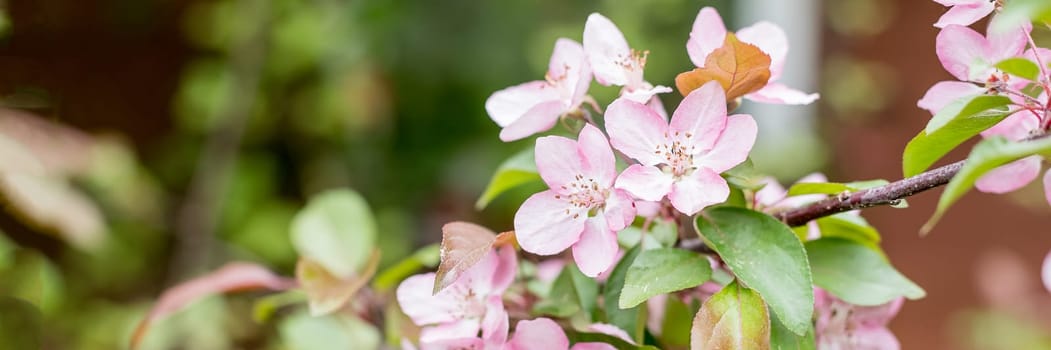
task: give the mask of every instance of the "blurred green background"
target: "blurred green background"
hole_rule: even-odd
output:
[[[16,335],[49,349],[123,349],[131,332],[156,297],[168,286],[233,260],[258,261],[287,276],[297,260],[288,237],[289,221],[310,195],[332,187],[349,187],[364,194],[378,218],[384,267],[390,265],[422,245],[438,241],[442,223],[456,220],[475,221],[499,231],[508,230],[517,205],[540,185],[529,185],[499,198],[482,212],[473,207],[494,169],[507,157],[532,145],[531,141],[499,142],[497,126],[486,115],[483,102],[494,90],[543,77],[555,38],[580,39],[587,14],[599,11],[616,22],[634,48],[650,50],[645,78],[654,84],[672,85],[677,73],[693,68],[683,48],[695,15],[701,6],[717,6],[731,29],[752,23],[735,23],[735,2],[671,0],[626,1],[192,0],[105,0],[0,1],[0,106],[0,135],[25,145],[44,163],[49,180],[28,185],[6,180],[0,188],[7,208],[0,221],[0,307],[0,335]],[[927,117],[913,105],[931,83],[944,77],[933,57],[933,22],[943,9],[932,1],[913,11],[914,1],[828,1],[807,17],[822,24],[813,51],[820,90],[824,97],[819,108],[804,110],[808,133],[781,137],[811,153],[771,153],[756,165],[789,181],[823,165],[831,156],[833,180],[899,176],[893,160]],[[327,332],[340,326],[293,315],[280,322],[257,323],[251,319],[252,295],[209,299],[159,324],[143,346],[150,349],[311,348],[318,336],[334,337],[330,345],[355,337]],[[944,323],[950,311],[979,302],[973,296],[939,307],[939,317],[903,312],[906,324]],[[947,348],[960,344],[905,331],[902,343]],[[858,130],[893,131],[882,151],[852,148],[846,140],[879,140],[886,136]],[[922,67],[886,57],[896,52],[922,52]],[[619,90],[594,84],[590,92],[601,103],[609,103]],[[19,331],[22,321],[45,326],[40,340]],[[670,112],[681,98],[675,93],[661,96]],[[955,288],[974,289],[966,272]],[[967,340],[967,327],[943,332]],[[908,251],[898,265],[910,275]],[[895,43],[901,47],[890,51],[872,48]],[[917,281],[927,287],[931,281],[920,271]],[[917,239],[910,230],[898,242]],[[929,298],[946,297],[934,288]],[[915,222],[929,211],[917,209]],[[902,40],[909,31],[923,33]]]

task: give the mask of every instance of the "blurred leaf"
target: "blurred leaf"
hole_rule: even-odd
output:
[[[533,311],[538,314],[551,316],[561,318],[565,318],[589,309],[584,304],[581,295],[591,291],[590,290],[578,291],[577,286],[577,282],[578,278],[573,276],[573,274],[578,274],[582,275],[573,264],[567,264],[555,280],[548,294],[542,299],[534,305]],[[594,299],[585,295],[589,301],[594,301]]]
[[[413,274],[420,269],[424,267],[433,268],[439,264],[440,247],[436,244],[432,244],[419,249],[412,255],[379,273],[375,279],[373,285],[379,291],[385,291],[395,287],[403,280]]]
[[[277,310],[284,307],[297,304],[302,303],[307,301],[307,295],[301,290],[297,289],[293,289],[287,291],[262,297],[255,301],[253,305],[253,320],[258,323],[264,323],[268,322]]]
[[[48,176],[37,176],[15,173],[0,174],[0,190],[7,201],[26,221],[57,233],[60,238],[81,249],[90,251],[98,248],[105,240],[106,229],[103,217],[95,203],[64,180]]]
[[[710,263],[706,257],[686,250],[671,248],[662,248],[642,251],[634,261],[627,272],[624,286],[619,298],[619,307],[623,309],[637,306],[655,295],[668,293],[698,286],[709,279],[711,274]]]
[[[191,62],[182,74],[181,81],[175,97],[174,106],[178,124],[181,129],[194,133],[205,133],[220,125],[224,116],[220,111],[222,107],[230,99],[235,77],[227,63],[214,59],[200,59]]]
[[[765,185],[765,176],[755,169],[751,159],[746,159],[746,161],[723,173],[728,183],[742,189],[759,190]]]
[[[657,350],[656,347],[646,345],[642,346],[632,344],[625,340],[615,336],[603,333],[591,332],[582,332],[571,330],[567,330],[567,338],[573,343],[601,343],[609,345],[618,350]]]
[[[994,115],[1006,113],[1008,111],[1006,107],[1012,103],[1008,97],[995,95],[979,95],[960,98],[951,102],[940,110],[932,118],[928,123],[924,131],[928,134],[933,134],[943,127],[949,124],[953,120],[979,117],[985,115]]]
[[[243,224],[238,226],[228,239],[234,244],[247,250],[256,255],[271,266],[292,266],[297,259],[297,255],[292,246],[288,230],[296,213],[296,207],[289,203],[272,197],[264,202],[256,204],[254,209],[248,212]]]
[[[899,297],[906,297],[910,299],[917,299],[925,297],[925,291],[892,267],[884,257],[865,246],[853,241],[835,238],[823,238],[805,243],[812,267],[814,284],[823,288],[840,299],[852,304],[864,306],[874,306],[884,304]]]
[[[1047,23],[1051,22],[1051,3],[1044,0],[1013,0],[1005,2],[1002,10],[998,15],[998,21],[992,21],[989,30],[992,32],[1002,33],[1017,28],[1022,25],[1031,21],[1039,21]]]
[[[255,264],[239,262],[231,262],[210,273],[179,284],[169,289],[162,294],[152,309],[138,325],[133,333],[130,343],[131,348],[136,348],[153,322],[177,311],[199,299],[212,294],[259,289],[282,290],[293,287],[294,282],[285,278],[275,275],[265,268]]]
[[[611,272],[603,288],[603,309],[606,315],[606,322],[618,327],[627,332],[637,341],[640,341],[645,330],[645,320],[640,320],[640,315],[642,307],[638,306],[622,309],[619,305],[619,301],[625,283],[627,272],[635,260],[642,250],[641,246],[635,246],[627,251]]]
[[[305,208],[297,214],[292,223],[292,241],[295,248],[301,255],[317,262],[334,275],[343,278],[348,278],[356,274],[367,260],[376,240],[376,224],[367,203],[358,193],[348,189],[337,189],[323,192],[312,197]]]
[[[842,213],[818,219],[816,222],[821,232],[821,237],[836,237],[851,240],[866,246],[875,251],[880,252],[879,245],[881,241],[881,237],[878,231],[873,227],[861,216],[848,213]]]
[[[1007,113],[980,114],[953,120],[933,133],[922,131],[908,143],[903,154],[903,172],[905,177],[910,177],[918,174],[926,170],[945,155],[965,141],[998,123],[1006,117]]]
[[[771,74],[770,70],[771,58],[757,47],[753,45],[739,41],[733,33],[727,33],[723,46],[713,51],[708,55],[704,67],[679,74],[675,79],[676,85],[679,91],[683,96],[713,80],[718,82],[726,93],[726,101],[733,101],[737,98],[760,89],[768,83]]]
[[[306,257],[301,257],[296,266],[296,276],[301,288],[306,292],[312,317],[331,313],[341,308],[350,301],[360,288],[364,287],[375,273],[380,259],[380,250],[374,250],[366,265],[358,275],[347,278],[335,276],[324,267]]]
[[[297,313],[284,320],[279,326],[282,341],[287,348],[291,350],[340,349],[354,349],[371,350],[378,349],[381,343],[381,336],[378,330],[372,325],[361,320],[356,317],[337,314],[319,317],[314,317],[304,313]]]
[[[1024,58],[1017,57],[1015,58],[1011,58],[1001,61],[995,65],[996,68],[1006,73],[1014,75],[1032,81],[1036,81],[1040,73],[1040,69],[1038,65],[1032,61]]]
[[[66,284],[59,269],[40,252],[28,249],[14,250],[11,269],[2,271],[0,277],[0,295],[6,295],[22,299],[31,303],[45,315],[50,316],[61,310],[66,290]]]
[[[664,318],[661,323],[661,330],[660,339],[664,345],[670,348],[687,348],[690,344],[690,337],[692,320],[695,314],[691,307],[682,302],[681,299],[672,294],[667,296],[665,304],[664,314]]]
[[[803,334],[810,323],[814,304],[811,275],[807,258],[803,245],[789,227],[769,215],[741,208],[722,207],[704,211],[697,219],[698,231],[707,244],[717,252],[739,279],[760,293],[776,315],[796,334]]]
[[[691,331],[691,349],[697,350],[716,349],[726,349],[741,350],[750,349],[761,350],[770,348],[770,318],[764,301],[759,294],[752,290],[741,286],[735,281],[724,288],[704,302],[694,319]]]
[[[987,310],[969,310],[955,316],[953,323],[954,335],[959,337],[973,349],[994,350],[1045,350],[1051,348],[1051,335],[1046,327],[1038,321],[1019,316],[1004,310],[989,309]]]
[[[7,296],[0,296],[0,339],[4,339],[0,348],[7,349],[42,349],[43,319],[41,312],[31,304],[23,300]]]
[[[497,169],[482,195],[475,204],[476,209],[480,210],[485,208],[491,201],[506,191],[529,182],[541,180],[537,170],[534,158],[534,150],[530,148],[518,153],[503,162]]]
[[[1051,138],[1043,138],[1031,141],[1015,142],[1009,141],[1001,137],[995,137],[984,140],[974,147],[963,166],[947,185],[939,200],[936,212],[921,229],[921,233],[928,233],[940,219],[946,210],[973,187],[978,178],[997,167],[1027,156],[1037,154],[1047,155],[1051,153]]]
[[[811,324],[803,336],[798,335],[789,330],[776,318],[770,318],[771,329],[770,336],[771,350],[812,350],[816,349],[814,328]]]
[[[678,239],[678,225],[672,220],[667,220],[659,217],[654,219],[651,223],[649,236],[653,237],[658,242],[665,247],[672,247]]]
[[[436,294],[456,281],[462,273],[468,270],[491,251],[497,235],[487,228],[469,222],[452,222],[446,224],[442,227],[441,262],[435,276],[435,283],[432,293]]]

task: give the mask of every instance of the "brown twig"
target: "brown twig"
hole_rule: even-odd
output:
[[[812,220],[842,212],[884,205],[895,205],[905,198],[927,190],[947,184],[964,165],[964,161],[959,161],[881,186],[831,197],[825,199],[806,206],[775,214],[775,217],[790,226],[801,226]]]

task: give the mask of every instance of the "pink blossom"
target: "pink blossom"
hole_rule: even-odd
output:
[[[975,186],[980,191],[990,193],[1005,193],[1013,191],[1025,186],[1037,178],[1041,170],[1042,157],[1038,155],[1032,155],[993,169],[983,175],[976,181]],[[1039,117],[1029,111],[1023,110],[1009,116],[996,125],[982,132],[982,137],[1000,136],[1012,141],[1020,141],[1027,138],[1035,132],[1039,132],[1041,121]],[[1049,191],[1048,180],[1050,175],[1045,174],[1045,195],[1051,204],[1051,191]],[[1045,93],[1040,99],[1042,103],[1046,103],[1047,98]]]
[[[514,224],[518,241],[524,250],[538,255],[553,255],[572,246],[575,262],[585,275],[595,277],[612,265],[619,249],[615,234],[629,225],[634,220],[636,212],[632,198],[625,191],[613,188],[616,175],[614,155],[605,137],[599,129],[589,124],[581,130],[577,141],[557,136],[548,136],[537,139],[535,151],[537,167],[541,177],[550,189],[533,195],[526,200],[515,215]]]
[[[659,108],[662,112],[663,108],[655,94],[671,92],[671,88],[663,86],[654,86],[644,80],[643,73],[646,62],[647,51],[640,52],[630,48],[624,36],[612,21],[598,13],[592,13],[588,18],[585,25],[583,40],[583,45],[588,61],[594,69],[595,78],[600,84],[622,86],[621,96],[640,103],[648,103],[653,108]]]
[[[432,295],[435,273],[411,276],[399,285],[396,296],[401,309],[417,325],[422,327],[419,341],[422,349],[442,349],[452,347],[479,348],[503,344],[507,339],[508,319],[501,297],[513,280],[518,267],[513,247],[505,247],[495,251],[491,251],[450,286]],[[480,330],[483,337],[477,337]]]
[[[744,98],[761,103],[799,105],[810,104],[819,98],[818,93],[808,94],[777,82],[782,75],[788,51],[788,42],[787,37],[782,29],[773,23],[762,21],[735,32],[737,37],[741,42],[752,44],[771,57],[770,78],[766,86],[755,92],[745,95]],[[696,18],[686,46],[688,54],[692,62],[698,67],[704,67],[708,56],[714,51],[724,45],[727,29],[717,11],[709,6],[701,9]]]
[[[904,299],[900,297],[886,304],[870,307],[859,306],[847,303],[819,288],[815,288],[815,309],[817,316],[815,331],[818,350],[895,350],[900,349],[900,344],[897,339],[885,325],[897,314],[901,307]]]
[[[1019,56],[1024,52],[1027,44],[1027,37],[1031,28],[1031,24],[1000,34],[993,33],[986,37],[968,27],[957,25],[948,25],[940,31],[936,39],[936,53],[941,63],[945,69],[960,81],[969,81],[979,83],[986,83],[990,77],[995,77],[995,64],[1005,59]]]
[[[1043,284],[1046,289],[1051,293],[1051,253],[1050,251],[1043,261],[1042,265],[1041,274]],[[1045,186],[1047,185],[1047,181],[1048,175],[1045,174]]]
[[[986,85],[1002,85],[1006,88],[1019,89],[1027,83],[1023,78],[1009,77],[1012,81],[1002,82],[1003,75],[996,70],[995,65],[1005,59],[1022,55],[1026,48],[1028,32],[1032,29],[1029,25],[999,34],[991,34],[987,37],[965,26],[950,24],[940,31],[936,39],[936,53],[943,67],[960,81],[942,81],[931,87],[916,105],[936,115],[944,107],[957,99],[984,94],[987,90]]]
[[[933,0],[942,5],[950,8],[933,26],[943,28],[949,25],[955,25],[968,26],[990,14],[996,7],[995,1],[985,0]]]
[[[725,201],[730,193],[726,182],[719,174],[743,162],[754,144],[757,132],[756,122],[748,115],[726,116],[725,94],[718,82],[710,82],[688,94],[675,111],[669,123],[645,106],[633,101],[621,98],[613,102],[607,110],[606,122],[612,145],[626,155],[640,161],[625,170],[617,180],[616,187],[627,191],[639,199],[647,201],[659,201],[666,196],[677,210],[688,215],[693,215],[707,206]]]
[[[553,320],[546,318],[539,318],[532,320],[524,320],[517,323],[515,333],[502,349],[507,350],[531,350],[535,349],[552,350],[614,350],[615,347],[602,343],[589,342],[574,344],[571,348],[569,345],[569,340],[562,328]]]
[[[549,64],[548,71],[543,81],[532,81],[495,92],[487,99],[485,107],[489,115],[502,129],[499,137],[504,141],[514,141],[552,128],[560,116],[577,110],[584,98],[591,81],[592,74],[582,46],[573,40],[562,38],[557,40]]]

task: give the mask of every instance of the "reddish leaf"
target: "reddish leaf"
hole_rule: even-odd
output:
[[[770,349],[770,320],[765,303],[758,293],[750,289],[740,286],[735,280],[704,302],[694,319],[691,330],[691,349],[700,350],[712,349],[743,350],[759,350]]]
[[[330,313],[343,307],[367,282],[375,273],[380,260],[380,250],[374,250],[360,274],[346,279],[336,276],[319,263],[304,257],[299,258],[296,268],[296,276],[298,281],[308,297],[311,315],[318,316]]]
[[[187,305],[199,299],[212,294],[263,289],[272,290],[282,290],[290,288],[296,285],[294,281],[274,274],[265,268],[256,264],[239,262],[232,262],[209,274],[186,281],[165,291],[143,321],[136,328],[131,339],[130,348],[135,349],[143,338],[151,323],[183,308]]]
[[[756,46],[741,42],[731,33],[727,33],[723,47],[716,49],[707,57],[704,67],[679,74],[676,78],[676,85],[683,96],[711,81],[718,81],[726,92],[727,101],[732,101],[741,96],[759,90],[767,84],[771,75],[770,70],[771,58]]]
[[[464,222],[452,222],[442,226],[443,236],[440,255],[441,259],[436,275],[433,293],[437,293],[457,280],[460,275],[474,265],[490,251],[497,237],[494,232],[484,227],[475,224]],[[503,241],[507,240],[506,236]]]

